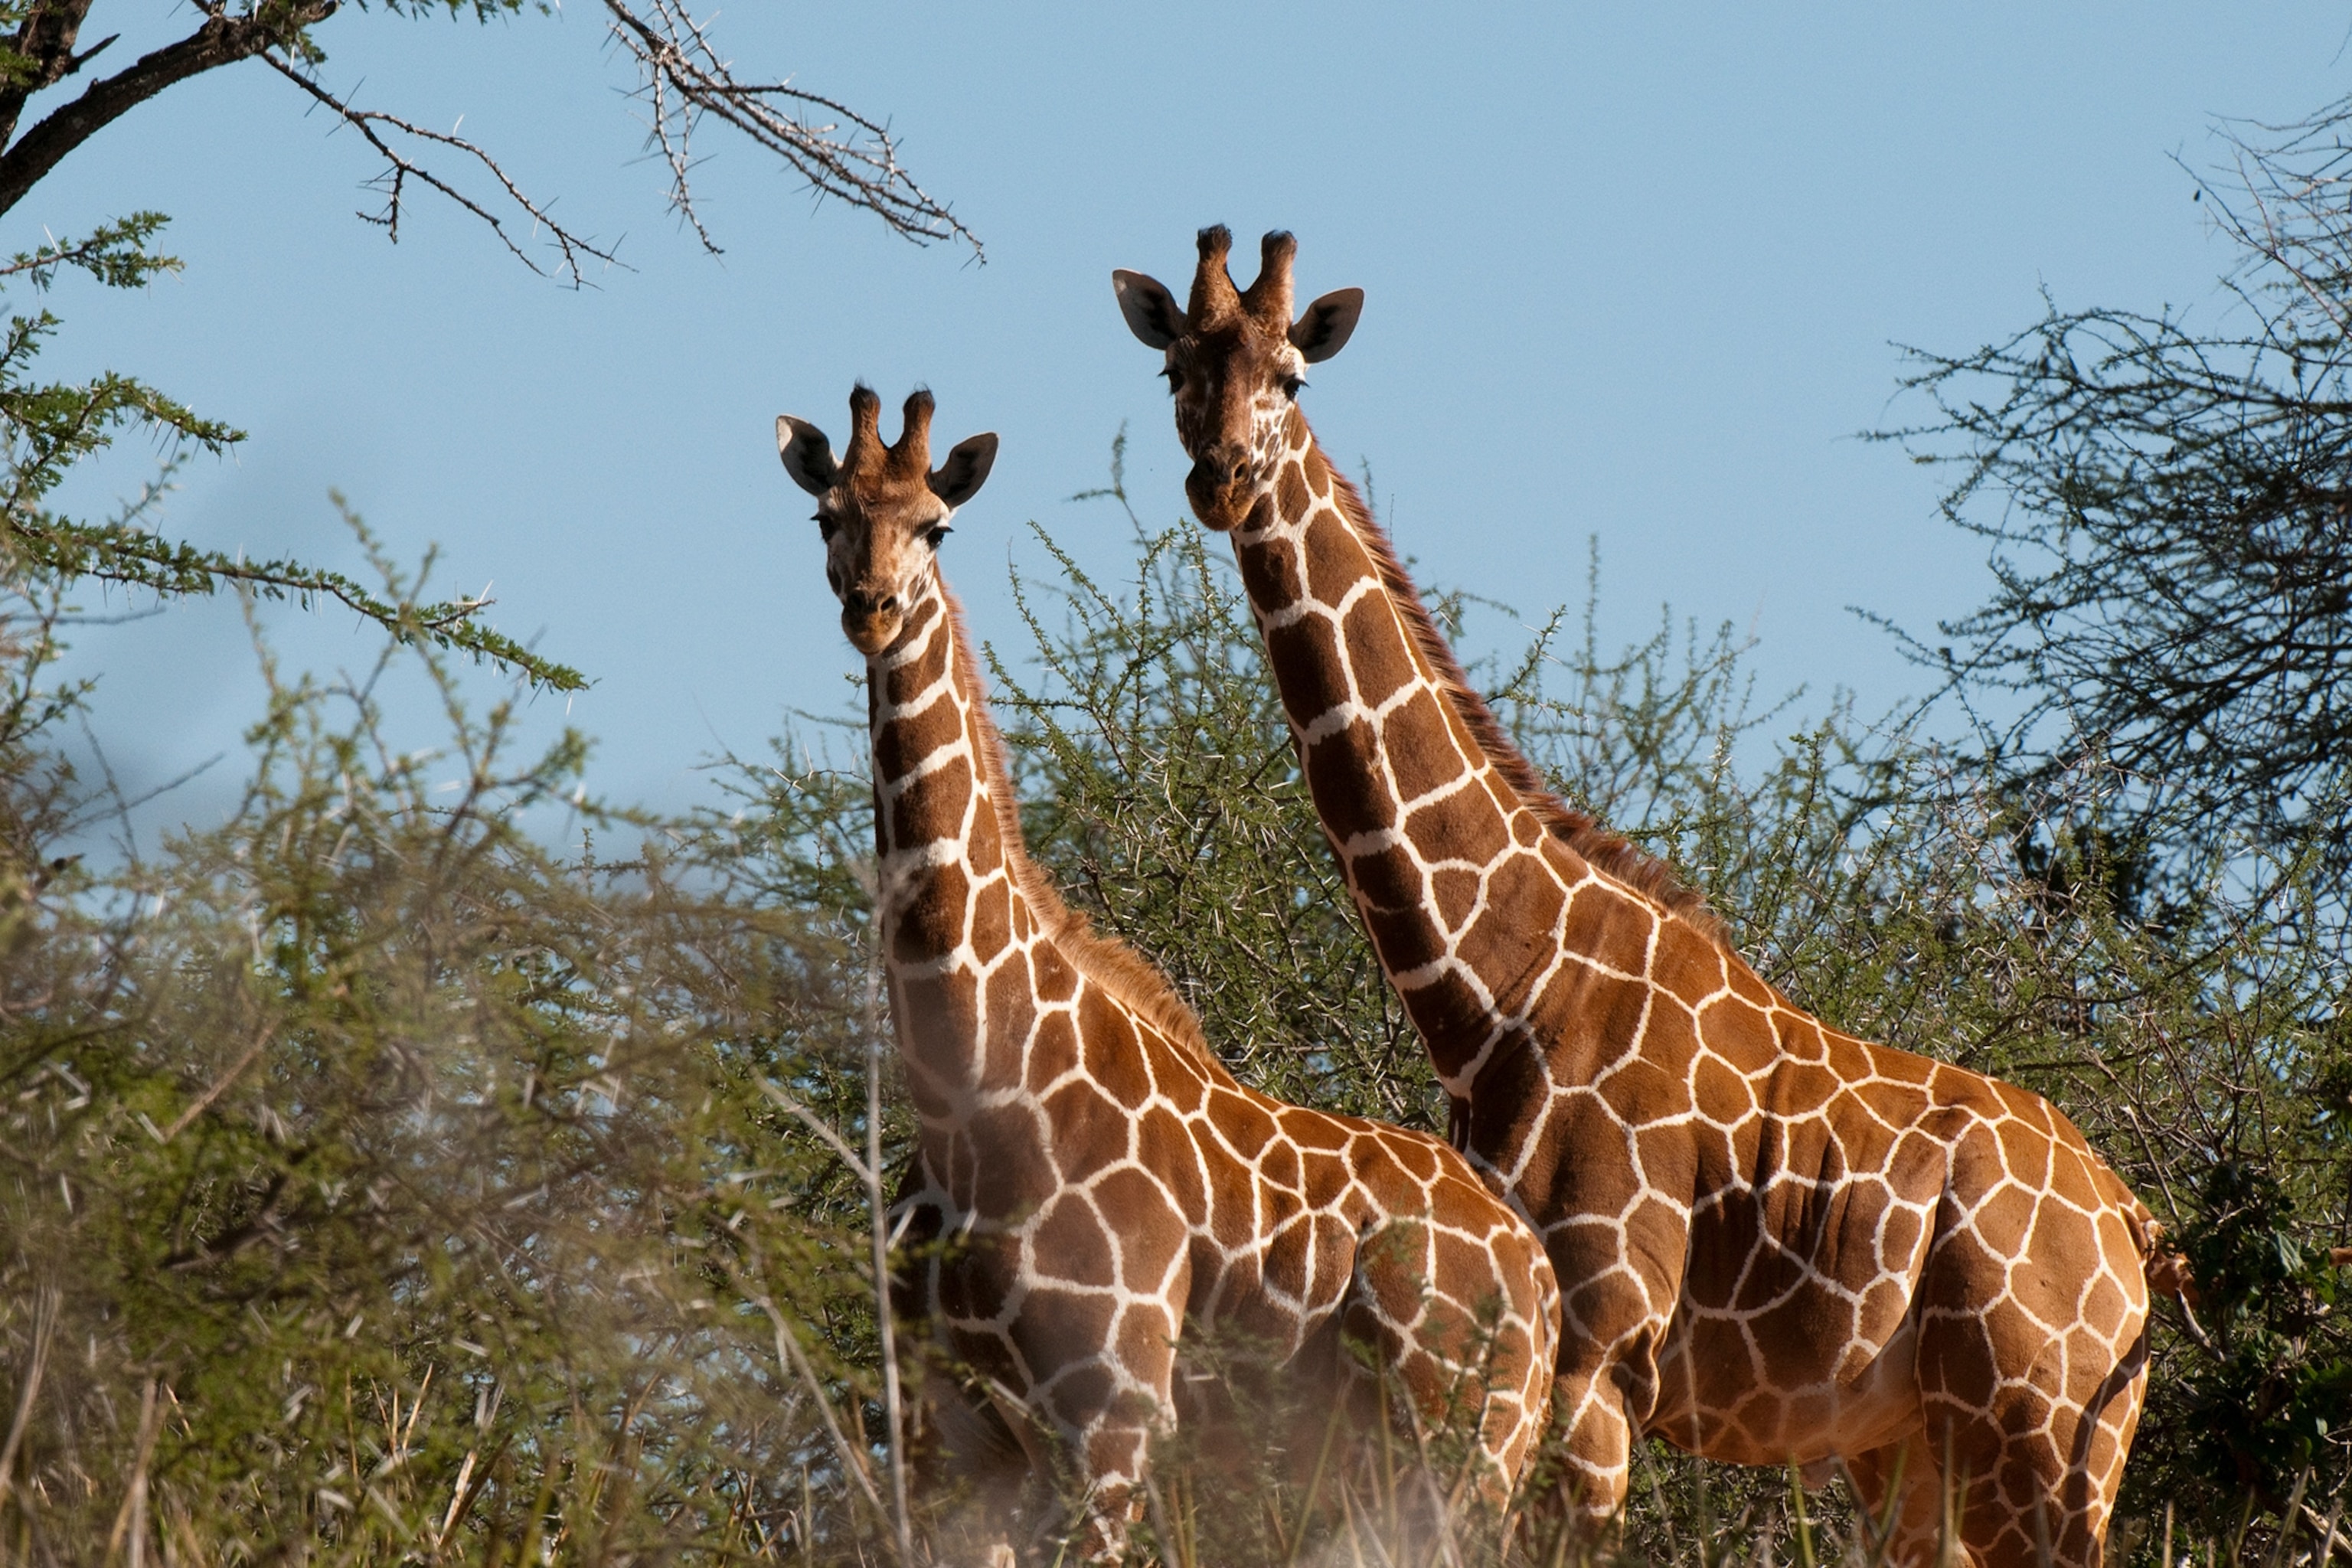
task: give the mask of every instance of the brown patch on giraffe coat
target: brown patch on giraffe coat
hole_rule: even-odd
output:
[[[969,759],[957,755],[933,771],[908,782],[890,808],[890,828],[894,844],[920,844],[948,835],[961,838],[963,806],[975,787],[975,777]]]
[[[1159,1182],[1143,1169],[1123,1168],[1108,1172],[1097,1180],[1093,1190],[1102,1212],[1116,1216],[1120,1226],[1117,1239],[1123,1281],[1132,1289],[1156,1289],[1165,1279],[1169,1268],[1185,1247],[1185,1221]]]
[[[1805,1125],[1822,1113],[1841,1093],[1844,1086],[1824,1066],[1801,1058],[1788,1060],[1769,1077],[1764,1105],[1769,1113],[1794,1125]]]
[[[1192,1114],[1204,1105],[1212,1085],[1222,1080],[1223,1074],[1210,1074],[1189,1052],[1177,1047],[1163,1057],[1155,1056],[1152,1062],[1152,1078],[1158,1094],[1181,1114]]]
[[[1307,595],[1318,605],[1336,609],[1344,599],[1350,587],[1369,575],[1372,563],[1362,544],[1336,513],[1323,509],[1306,521],[1297,546],[1305,565]]]
[[[1459,868],[1449,867],[1437,869],[1430,877],[1430,898],[1436,910],[1441,928],[1449,932],[1459,932],[1466,922],[1481,890],[1482,879],[1476,872]]]
[[[969,879],[961,866],[950,863],[924,868],[917,874],[919,891],[916,902],[897,922],[891,953],[902,963],[919,964],[940,952],[953,950],[963,939],[965,912],[969,898]]]
[[[916,714],[897,718],[876,736],[874,749],[876,782],[887,785],[900,780],[930,754],[959,741],[963,731],[963,718],[955,702],[942,698]]]
[[[1295,459],[1284,464],[1276,482],[1276,504],[1286,514],[1294,515],[1304,511],[1308,503],[1309,492],[1302,465]]]
[[[1329,622],[1321,616],[1307,616],[1265,633],[1270,657],[1286,668],[1305,673],[1299,678],[1303,684],[1326,688],[1340,685],[1344,679],[1336,634]]]
[[[1055,1011],[1037,1019],[1028,1052],[1025,1079],[1026,1087],[1034,1093],[1043,1090],[1079,1065],[1079,1049],[1074,1020],[1067,1012]]]
[[[1151,1096],[1152,1087],[1144,1062],[1142,1037],[1124,1009],[1099,985],[1087,985],[1080,994],[1076,1018],[1082,1047],[1082,1063],[1088,1079],[1127,1111],[1139,1110]]]
[[[1302,589],[1296,555],[1286,542],[1235,540],[1235,555],[1246,594],[1261,616],[1279,613],[1297,602]]]
[[[1034,1110],[1024,1104],[982,1110],[970,1118],[969,1134],[973,1143],[992,1151],[990,1158],[977,1162],[971,1205],[988,1215],[1007,1216],[1032,1213],[1057,1185],[1051,1173],[1047,1152],[1040,1139]]]
[[[1072,1001],[1077,994],[1081,979],[1080,972],[1054,945],[1046,944],[1033,948],[1032,968],[1038,996],[1042,1002],[1057,1005]]]
[[[1350,879],[1357,900],[1363,906],[1374,910],[1419,911],[1424,891],[1421,867],[1404,844],[1391,844],[1381,848],[1363,851],[1349,858]]]
[[[2036,1256],[2080,1256],[2091,1253],[2097,1245],[2095,1227],[2087,1216],[2063,1205],[2045,1201],[2039,1205],[2030,1230],[2030,1248]],[[2046,1288],[2041,1292],[2049,1307],[2071,1316],[2075,1304],[2071,1292],[2059,1299],[2059,1293]]]
[[[1139,1121],[1136,1137],[1138,1163],[1153,1172],[1189,1226],[1198,1226],[1206,1220],[1210,1192],[1201,1170],[1193,1137],[1178,1117],[1160,1106],[1149,1107]]]
[[[1485,1016],[1485,1005],[1463,975],[1449,967],[1415,985],[1397,987],[1410,1019],[1425,1039],[1458,1038],[1470,1020]],[[1442,1058],[1436,1062],[1442,1071],[1452,1071],[1457,1062]]]
[[[1112,1345],[1118,1358],[1135,1375],[1157,1383],[1169,1377],[1174,1357],[1175,1329],[1155,1304],[1131,1303],[1122,1312]]]
[[[1410,1136],[1388,1136],[1391,1130],[1377,1129],[1382,1147],[1395,1159],[1399,1166],[1418,1184],[1426,1184],[1436,1180],[1443,1157],[1440,1146],[1427,1139]]]
[[[1307,746],[1303,770],[1328,837],[1343,844],[1355,836],[1384,830],[1393,823],[1393,802],[1354,795],[1348,786],[1376,750],[1376,741],[1370,724],[1356,719]]]
[[[1625,931],[1622,907],[1610,890],[1590,885],[1578,889],[1570,900],[1559,941],[1561,951],[1588,957],[1630,974],[1640,974],[1644,965],[1645,934]]]
[[[1128,1114],[1101,1089],[1083,1077],[1068,1082],[1045,1098],[1042,1108],[1054,1130],[1053,1163],[1061,1181],[1067,1183],[1082,1183],[1127,1156],[1130,1121]],[[1082,1050],[1087,1047],[1082,1028]]]
[[[1032,1236],[1036,1258],[1050,1260],[1049,1271],[1055,1279],[1093,1286],[1109,1286],[1117,1282],[1117,1260],[1113,1244],[1087,1199],[1075,1191],[1066,1191],[1049,1201]]]
[[[2094,1282],[2082,1302],[2081,1316],[2085,1325],[2103,1341],[2112,1342],[2120,1337],[2123,1326],[2135,1306],[2114,1281],[2104,1278]]]
[[[1465,781],[1470,772],[1462,756],[1449,742],[1444,713],[1433,696],[1424,690],[1413,694],[1391,711],[1381,729],[1380,751],[1392,772],[1401,803],[1415,802],[1441,788]]]
[[[1725,967],[1720,949],[1691,929],[1675,921],[1662,924],[1651,969],[1652,980],[1687,1006],[1695,1007],[1722,988]]]
[[[1697,1112],[1709,1121],[1727,1127],[1740,1121],[1754,1107],[1747,1081],[1712,1053],[1701,1055],[1693,1065],[1691,1100]]]
[[[1012,938],[1012,890],[1008,881],[999,879],[979,888],[971,901],[971,924],[968,939],[978,962],[983,966],[991,965],[1010,945]]]
[[[1224,1133],[1227,1143],[1242,1159],[1255,1162],[1277,1135],[1276,1121],[1252,1099],[1236,1091],[1220,1089],[1213,1092],[1212,1114]]]
[[[1261,1179],[1292,1191],[1303,1191],[1303,1171],[1297,1150],[1287,1138],[1287,1123],[1286,1119],[1276,1122],[1286,1134],[1268,1147],[1258,1163],[1258,1169]]]
[[[901,707],[936,684],[946,675],[950,649],[944,641],[934,638],[920,655],[887,671],[882,681],[887,702],[894,709]]]
[[[1024,1082],[1027,1066],[1025,1058],[1035,1023],[1035,1008],[1025,973],[1025,963],[1017,957],[1001,966],[987,983],[985,1041],[988,1051],[983,1080],[992,1085],[1004,1086]]]
[[[1266,1248],[1263,1276],[1268,1287],[1281,1295],[1295,1300],[1306,1297],[1310,1279],[1312,1221],[1305,1220],[1292,1226],[1287,1235],[1278,1229]]]
[[[968,1037],[977,1019],[976,987],[968,974],[919,976],[908,979],[899,986],[895,1013],[918,1048],[918,1058],[935,1072],[963,1055],[947,1048],[950,1042]]]
[[[1391,614],[1382,597],[1368,594],[1349,610],[1339,625],[1348,653],[1333,689],[1345,691],[1348,676],[1352,675],[1356,698],[1368,708],[1378,710],[1416,677],[1406,645],[1397,632]]]
[[[2061,1146],[2051,1152],[2051,1188],[2057,1197],[2085,1210],[2095,1210],[2104,1206],[2105,1199],[2083,1154],[2074,1149]]]

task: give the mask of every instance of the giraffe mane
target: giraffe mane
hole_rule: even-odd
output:
[[[1028,854],[1001,735],[987,700],[961,603],[941,581],[940,591],[950,623],[959,679],[971,700],[981,771],[994,811],[1007,864],[1018,890],[1047,933],[1078,968],[1220,1079],[1231,1076],[1208,1043],[1197,1016],[1162,973],[1123,942],[1097,933],[1086,915],[1068,907],[1054,882]]]
[[[1393,545],[1352,482],[1325,458],[1339,504],[1370,554],[1389,598],[1436,675],[1438,685],[1485,755],[1519,798],[1554,837],[1599,870],[1631,888],[1722,945],[1727,942],[1727,928],[1699,893],[1685,885],[1665,861],[1637,847],[1628,838],[1562,800],[1519,749],[1471,682],[1395,552]]]

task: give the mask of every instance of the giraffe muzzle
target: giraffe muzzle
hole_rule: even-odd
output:
[[[1208,453],[1195,462],[1185,481],[1186,493],[1200,521],[1213,531],[1225,531],[1244,521],[1255,498],[1248,454],[1232,455],[1223,450]]]
[[[884,651],[896,640],[904,626],[903,601],[898,594],[874,595],[854,590],[843,595],[842,624],[847,638],[862,653],[871,656]]]

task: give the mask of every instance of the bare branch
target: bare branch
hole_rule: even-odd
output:
[[[5,82],[0,85],[0,146],[13,135],[26,103],[32,95],[76,71],[84,61],[113,41],[112,37],[79,56],[75,50],[79,27],[94,0],[38,0],[27,10],[15,39]]]
[[[559,272],[575,287],[584,284],[583,258],[621,266],[613,252],[558,224],[546,206],[526,195],[488,153],[470,140],[430,130],[380,110],[362,109],[326,89],[295,64],[267,52],[260,57],[275,69],[354,129],[386,163],[385,172],[369,184],[385,194],[385,205],[379,214],[358,213],[362,220],[384,227],[396,244],[406,184],[412,180],[438,193],[486,224],[510,253],[534,272],[546,277]],[[559,254],[556,267],[547,268],[524,249],[495,212],[401,151],[384,135],[386,132],[451,150],[478,163],[501,188],[507,199],[529,217],[535,232],[542,229]]]
[[[0,156],[0,214],[11,209],[75,147],[139,103],[187,78],[299,39],[302,30],[334,12],[338,0],[297,0],[249,15],[229,16],[215,0],[206,0],[206,18],[190,36],[145,56],[121,72],[92,83],[81,96],[49,113]],[[72,56],[73,32],[70,28],[47,36],[42,45],[52,52],[51,67],[59,79],[96,50]]]
[[[887,127],[834,100],[782,83],[740,83],[679,0],[605,0],[613,37],[637,64],[642,83],[635,95],[647,105],[648,145],[657,150],[671,173],[671,204],[708,251],[719,251],[695,209],[689,174],[694,163],[691,137],[704,115],[717,118],[779,156],[803,176],[820,197],[830,196],[872,213],[902,237],[919,244],[953,240],[970,247],[974,257],[984,261],[982,244],[945,205],[924,192],[898,162],[897,143]]]

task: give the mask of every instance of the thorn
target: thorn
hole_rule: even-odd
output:
[[[118,40],[121,36],[119,33],[108,37],[81,53],[68,57],[63,75],[70,75],[79,71],[82,66]]]

